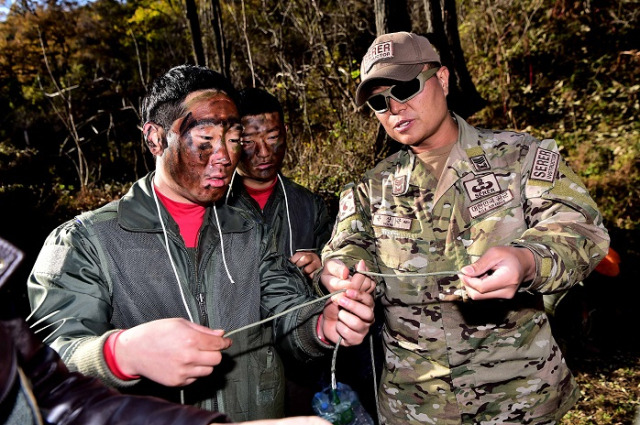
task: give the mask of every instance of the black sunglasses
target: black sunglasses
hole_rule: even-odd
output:
[[[435,75],[440,68],[436,67],[423,71],[415,78],[409,81],[399,83],[388,88],[381,92],[375,94],[368,99],[367,103],[372,110],[377,113],[385,113],[389,108],[388,98],[391,98],[398,102],[403,103],[407,102],[418,94],[423,90],[425,82]]]

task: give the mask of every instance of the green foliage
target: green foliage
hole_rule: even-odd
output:
[[[636,41],[640,39],[637,1],[574,1],[528,0],[514,2],[503,0],[488,3],[477,0],[463,3],[460,7],[461,35],[469,69],[476,79],[478,89],[491,105],[474,117],[475,123],[485,126],[501,126],[528,131],[539,137],[555,138],[565,150],[565,155],[574,170],[580,174],[599,204],[608,225],[627,229],[640,227],[639,199],[640,163],[638,157],[640,146],[640,123],[637,119],[640,105],[638,81],[640,77],[640,54]]]
[[[26,152],[32,172],[26,179],[50,194],[62,186],[92,192],[113,181],[120,188],[153,167],[140,138],[138,109],[140,100],[150,80],[171,66],[192,61],[191,45],[182,3],[174,0],[99,0],[81,4],[59,1],[44,3],[16,3],[4,22],[0,22],[0,113],[0,143],[4,152]],[[636,229],[640,223],[639,195],[640,101],[638,35],[638,8],[636,2],[605,0],[467,0],[458,3],[459,29],[468,67],[479,91],[490,105],[470,119],[475,125],[528,131],[539,137],[552,137],[559,141],[570,164],[584,179],[600,205],[608,225]],[[358,177],[378,160],[376,149],[377,122],[369,110],[356,108],[353,97],[359,78],[359,61],[374,36],[372,3],[362,0],[316,2],[309,0],[282,1],[221,1],[226,49],[230,50],[229,74],[237,86],[260,86],[273,92],[284,104],[289,134],[289,148],[284,171],[299,182],[325,195],[331,203],[344,184]],[[0,155],[3,188],[20,183],[22,162]],[[201,20],[210,67],[219,62],[207,19]],[[423,12],[417,2],[410,7],[414,26],[419,30]],[[208,2],[200,2],[202,18],[207,16]],[[61,195],[66,205],[81,197]]]

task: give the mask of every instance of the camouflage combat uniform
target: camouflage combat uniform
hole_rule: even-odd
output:
[[[459,134],[439,183],[409,149],[402,150],[379,163],[358,185],[351,184],[343,191],[334,235],[323,253],[323,260],[338,258],[350,266],[363,257],[372,271],[396,276],[378,278],[378,289],[385,312],[383,339],[386,366],[378,389],[382,423],[435,424],[485,423],[490,424],[554,423],[575,403],[580,393],[556,343],[542,307],[541,294],[567,289],[585,277],[605,255],[610,240],[596,206],[579,179],[561,159],[555,140],[540,141],[527,134],[476,129],[457,116]],[[477,260],[489,247],[503,245],[527,247],[535,254],[536,279],[524,283],[512,300],[465,301],[463,286],[454,271]],[[411,277],[412,274],[451,271],[449,275]]]

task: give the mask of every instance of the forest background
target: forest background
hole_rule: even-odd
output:
[[[612,237],[612,246],[621,255],[620,274],[615,277],[594,274],[566,301],[567,328],[561,338],[584,393],[582,400],[564,419],[565,424],[624,424],[632,421],[640,392],[636,304],[638,296],[640,213],[640,50],[640,3],[629,0],[293,0],[284,2],[265,0],[96,0],[91,2],[19,0],[0,9],[0,235],[25,251],[25,260],[18,271],[20,283],[9,288],[11,307],[27,314],[24,281],[47,234],[61,222],[122,195],[132,182],[154,168],[141,138],[139,104],[150,81],[174,65],[197,62],[225,73],[238,87],[257,86],[268,89],[282,101],[290,134],[284,174],[324,196],[333,213],[341,186],[354,179],[393,149],[368,108],[356,108],[353,95],[359,80],[359,61],[379,31],[408,30],[427,35],[443,54],[443,62],[454,70],[450,107],[478,126],[531,132],[535,137],[556,139],[571,167],[579,173],[600,207]]]

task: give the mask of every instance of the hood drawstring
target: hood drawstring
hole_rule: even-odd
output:
[[[155,202],[157,209],[158,218],[160,222],[162,229],[164,237],[165,244],[165,248],[169,258],[172,269],[178,285],[180,291],[181,299],[186,310],[190,321],[194,323],[193,317],[188,307],[186,300],[176,267],[169,248],[168,236],[164,222],[162,218],[161,213],[160,204],[156,192],[155,185],[152,184],[152,190]]]
[[[290,256],[294,255],[293,249],[292,236],[293,233],[291,224],[289,207],[287,194],[281,175],[278,173],[277,177],[281,185],[283,192],[284,196],[286,213],[289,232],[289,240]]]
[[[217,212],[217,208],[215,204],[214,204],[213,208],[217,227],[220,239],[220,243],[222,252],[222,257],[225,270],[230,281],[235,284],[235,282],[231,275],[227,265],[225,252],[224,245],[223,237],[221,229]]]

